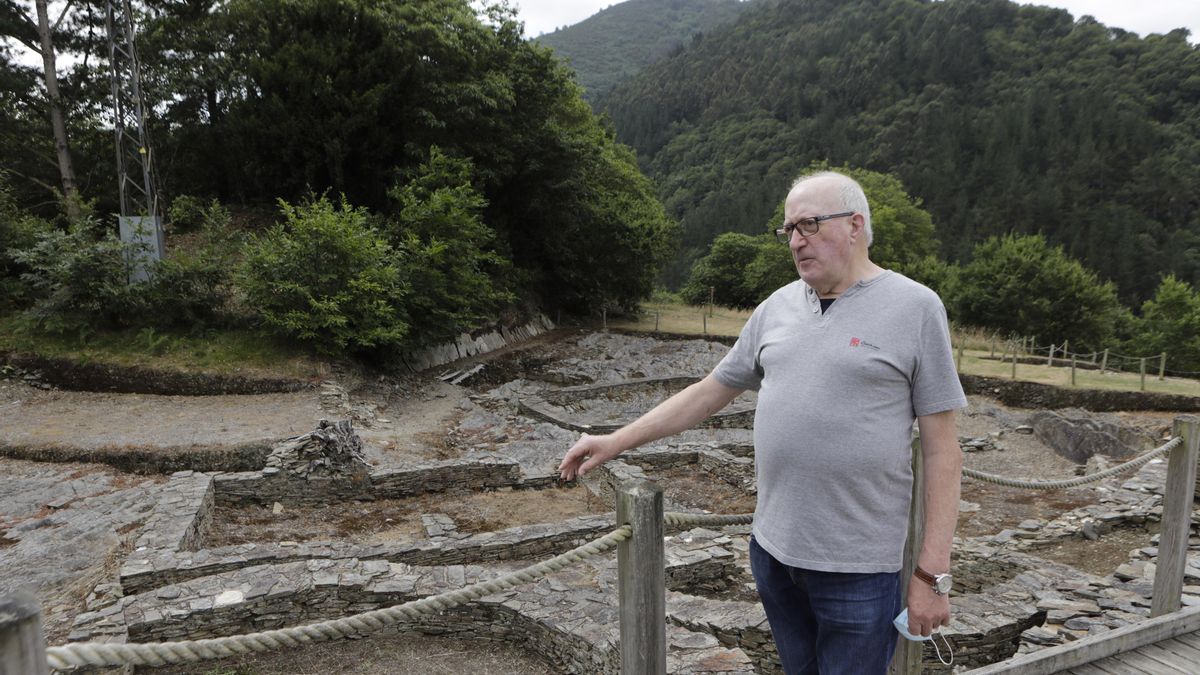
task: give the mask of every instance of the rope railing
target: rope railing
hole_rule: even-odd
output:
[[[1180,437],[1175,437],[1166,443],[1132,460],[1096,473],[1071,479],[1053,480],[1038,480],[1016,479],[966,468],[962,468],[962,474],[972,479],[1009,487],[1044,490],[1070,488],[1100,481],[1115,475],[1140,467],[1180,445],[1184,439]]]
[[[446,610],[476,599],[534,581],[610,549],[631,536],[633,527],[626,524],[597,539],[554,557],[492,580],[483,581],[455,590],[390,607],[364,612],[356,615],[299,626],[241,635],[190,641],[150,643],[74,643],[46,649],[48,665],[58,670],[84,666],[98,667],[131,665],[154,666],[192,662],[274,650],[353,636],[357,637],[376,632],[399,621]],[[723,515],[669,512],[664,514],[664,524],[671,526],[720,526],[752,523],[753,514]]]

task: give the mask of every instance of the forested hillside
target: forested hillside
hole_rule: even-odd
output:
[[[964,262],[975,245],[993,234],[1039,232],[1115,284],[1123,300],[1134,307],[1151,295],[1165,273],[1194,285],[1200,281],[1200,53],[1184,30],[1142,37],[1058,10],[995,0],[784,0],[750,5],[734,25],[706,33],[605,96],[598,105],[611,113],[620,139],[636,147],[644,167],[657,181],[665,206],[683,224],[683,248],[669,281],[681,283],[693,261],[720,232],[763,233],[790,179],[814,159],[894,173],[933,216],[944,257]]]
[[[646,65],[678,49],[695,35],[732,22],[751,0],[628,0],[607,8],[581,22],[538,37],[537,42],[553,49],[556,54],[565,58],[577,73],[577,81],[585,88],[585,97],[592,101],[620,81],[633,75]]]

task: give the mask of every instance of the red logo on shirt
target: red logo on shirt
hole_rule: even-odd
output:
[[[860,339],[856,337],[852,337],[850,341],[850,346],[853,347],[858,347],[861,343]]]

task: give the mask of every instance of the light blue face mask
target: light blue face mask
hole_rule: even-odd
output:
[[[906,607],[893,621],[896,630],[906,639],[912,641],[932,641],[937,656],[940,662],[948,666],[952,665],[953,661],[953,653],[952,648],[947,638],[941,634],[944,643],[947,647],[949,659],[944,659],[936,642],[931,640],[934,635],[941,635],[936,631],[930,636],[915,635],[909,632],[909,623],[908,610]]]

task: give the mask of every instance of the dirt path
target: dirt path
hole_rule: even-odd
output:
[[[122,446],[176,447],[234,445],[267,439],[280,439],[311,431],[321,416],[319,396],[315,391],[257,395],[186,397],[42,390],[11,380],[0,380],[0,444],[31,446],[65,446],[87,448]]]

